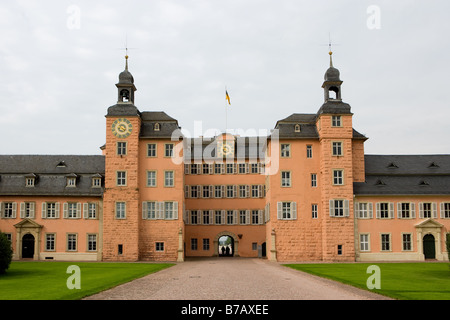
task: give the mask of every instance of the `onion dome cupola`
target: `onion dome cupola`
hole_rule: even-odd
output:
[[[119,83],[115,84],[118,89],[118,103],[125,103],[134,104],[134,92],[137,90],[134,84],[134,79],[131,73],[129,72],[128,67],[128,55],[124,57],[126,58],[125,70],[119,74]]]
[[[330,67],[326,72],[324,78],[324,82],[322,86],[325,90],[324,95],[325,93],[325,102],[330,101],[342,101],[341,92],[341,86],[343,82],[340,78],[340,71],[333,66],[332,55],[332,51],[329,52],[330,58]]]

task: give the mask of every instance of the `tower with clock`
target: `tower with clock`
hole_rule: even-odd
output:
[[[133,76],[128,70],[128,56],[126,56],[125,70],[119,74],[119,81],[116,85],[118,92],[118,98],[117,103],[109,108],[106,117],[105,173],[105,185],[103,219],[103,259],[118,261],[122,260],[131,261],[139,259],[139,184],[138,174],[139,164],[139,139],[141,124],[141,114],[134,104],[135,93],[136,89]]]

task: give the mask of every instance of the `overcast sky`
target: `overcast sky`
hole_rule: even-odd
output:
[[[231,105],[228,110],[228,129],[256,130],[273,129],[277,121],[295,113],[316,113],[324,101],[322,85],[324,74],[329,65],[328,42],[331,33],[334,65],[341,71],[343,100],[352,106],[354,128],[367,136],[366,154],[405,154],[450,153],[450,97],[448,92],[450,49],[450,0],[415,1],[409,0],[382,1],[346,0],[301,1],[297,0],[179,0],[119,1],[11,0],[0,2],[0,95],[1,154],[101,154],[99,147],[105,143],[105,115],[108,107],[116,104],[118,75],[124,68],[125,43],[127,38],[129,50],[129,69],[133,75],[137,89],[135,103],[140,111],[163,111],[179,121],[181,127],[194,134],[194,121],[202,121],[203,131],[214,128],[225,130],[225,85],[231,97]]]

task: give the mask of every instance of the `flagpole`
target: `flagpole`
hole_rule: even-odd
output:
[[[225,105],[226,115],[226,119],[225,134],[227,131],[227,126],[228,128],[227,121],[228,121],[227,119],[227,115],[228,111],[227,113],[228,108],[227,103],[228,102],[226,98],[225,100]],[[225,89],[227,95],[227,88],[225,85]]]

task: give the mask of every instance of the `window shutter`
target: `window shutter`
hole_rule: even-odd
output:
[[[164,219],[164,202],[156,202],[156,219],[160,219],[158,220]]]
[[[13,208],[12,217],[14,220],[17,216],[17,204],[15,201],[13,204],[12,210]]]
[[[249,163],[245,163],[245,173],[248,174],[249,172]]]
[[[147,212],[148,208],[148,204],[145,200],[143,203],[142,201],[142,219],[144,220],[148,219],[148,214]]]
[[[221,210],[221,223],[222,225],[226,224],[226,212],[225,210]]]
[[[437,217],[437,203],[432,203],[432,217],[436,219]]]
[[[68,203],[64,203],[63,206],[63,216],[65,219],[68,218]]]
[[[334,200],[329,200],[329,211],[330,217],[334,217],[335,216],[334,207]]]
[[[250,185],[246,185],[245,188],[245,197],[248,198],[250,197]]]
[[[211,225],[215,224],[215,219],[214,210],[209,210],[209,224]]]
[[[237,172],[237,163],[233,163],[233,173],[236,174]]]
[[[282,215],[282,202],[277,202],[277,219],[280,220],[283,218]]]
[[[221,194],[222,198],[226,198],[227,194],[226,196],[226,187],[225,185],[221,185]]]
[[[415,207],[415,203],[410,203],[410,208],[411,218],[416,218]]]
[[[225,174],[225,166],[223,162],[222,164],[221,162],[220,167],[221,174]]]
[[[202,173],[203,169],[202,164],[196,164],[197,168],[197,175],[203,174]]]
[[[81,203],[77,203],[77,216],[76,216],[79,220],[81,217],[82,205]]]
[[[3,215],[3,205],[1,201],[0,202],[0,218],[1,218],[5,217]]]
[[[419,218],[422,219],[423,219],[424,215],[424,205],[421,201],[421,203],[419,203]]]
[[[189,225],[191,221],[190,218],[190,210],[185,210],[184,215],[184,220],[185,224]]]
[[[261,198],[263,197],[263,185],[258,185],[258,197]]]
[[[376,218],[379,219],[380,217],[380,203],[376,203]]]
[[[176,202],[173,202],[173,218],[174,220],[178,220],[178,202],[174,201]]]
[[[343,201],[344,203],[344,215],[345,217],[349,217],[349,200],[345,200]]]
[[[291,219],[296,220],[297,220],[297,203],[295,202],[291,202]]]
[[[209,173],[210,175],[214,173],[214,165],[215,164],[211,163],[207,166],[209,166]]]
[[[239,224],[238,223],[238,210],[233,210],[233,225]]]
[[[390,202],[392,203],[389,203],[389,216],[392,220],[393,219],[395,215],[394,212],[394,203]]]
[[[190,172],[189,164],[185,164],[184,167],[184,172],[187,176]]]
[[[251,212],[250,210],[246,210],[245,213],[245,223],[246,225],[251,224]]]
[[[445,212],[445,205],[442,201],[440,204],[440,218],[444,218]]]
[[[185,198],[189,198],[189,185],[185,185]]]
[[[60,218],[60,204],[58,201],[55,205],[56,209],[55,212],[56,210],[56,218]]]
[[[401,216],[401,203],[397,203],[397,218],[399,218],[400,220]]]
[[[30,213],[29,217],[32,219],[36,218],[35,217],[35,204],[36,203],[32,202],[28,205],[30,205],[29,211],[30,209]]]
[[[25,203],[23,202],[21,203],[20,204],[20,218],[23,218],[21,219],[25,218]]]
[[[84,219],[88,219],[88,212],[89,204],[87,203],[83,203],[83,217]]]
[[[373,217],[373,203],[368,203],[368,217],[372,219]]]
[[[233,185],[233,198],[237,198],[237,185]]]
[[[213,185],[209,185],[209,196],[210,198],[214,198],[215,197],[214,194],[214,187]]]
[[[47,218],[46,210],[47,206],[47,204],[48,203],[44,202],[42,204],[41,216],[43,219]]]
[[[197,185],[197,198],[202,198],[202,187],[201,185]]]

